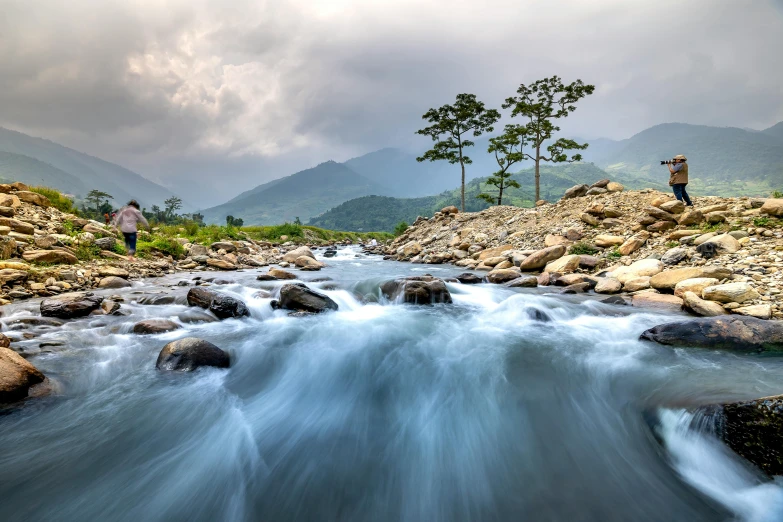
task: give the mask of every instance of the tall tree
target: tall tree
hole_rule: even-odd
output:
[[[521,116],[529,120],[525,125],[527,136],[534,153],[524,155],[535,162],[535,198],[537,202],[540,198],[540,162],[545,161],[554,163],[579,161],[583,158],[577,153],[569,157],[566,151],[573,150],[585,150],[588,144],[580,144],[573,140],[561,138],[545,147],[550,156],[545,155],[542,150],[545,143],[553,139],[555,133],[561,130],[556,124],[557,120],[564,118],[577,109],[575,103],[593,93],[596,88],[592,85],[585,85],[580,79],[565,86],[557,75],[527,85],[523,84],[518,88],[516,96],[509,97],[503,105],[505,109],[512,108],[512,117]]]
[[[519,183],[511,178],[512,174],[508,171],[511,166],[525,159],[524,149],[526,144],[526,126],[515,124],[507,124],[504,129],[504,133],[489,140],[488,152],[493,153],[500,169],[486,180],[486,184],[495,186],[498,190],[497,196],[481,192],[477,197],[486,201],[491,204],[502,205],[503,191],[509,188],[520,188]]]
[[[111,195],[103,191],[102,191],[96,189],[89,191],[85,198],[86,201],[94,204],[95,206],[96,215],[100,217],[101,213],[100,210],[103,203],[111,199],[115,199]]]
[[[435,142],[434,147],[416,160],[420,162],[427,161],[445,160],[452,164],[460,163],[461,168],[462,182],[461,204],[463,213],[465,209],[465,165],[472,163],[472,159],[464,154],[464,149],[475,144],[465,137],[471,135],[476,138],[485,132],[492,132],[494,124],[500,119],[500,113],[494,109],[486,109],[483,102],[478,101],[474,94],[458,94],[453,105],[446,104],[437,109],[430,109],[422,117],[432,125],[417,131],[417,134],[428,136]]]
[[[174,215],[175,211],[182,208],[182,200],[175,196],[173,196],[164,201],[165,211],[166,216],[169,220]]]

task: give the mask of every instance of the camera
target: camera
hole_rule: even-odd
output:
[[[666,165],[675,163],[675,160],[663,160],[659,163],[662,165]]]

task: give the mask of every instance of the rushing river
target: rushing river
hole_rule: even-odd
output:
[[[722,445],[685,410],[693,405],[783,393],[783,361],[705,350],[671,349],[637,340],[643,330],[678,316],[602,304],[592,296],[559,296],[552,289],[513,290],[491,285],[448,284],[455,304],[417,307],[379,300],[379,284],[390,277],[428,273],[443,277],[459,273],[453,268],[385,262],[345,248],[322,272],[301,273],[304,281],[327,277],[332,281],[307,283],[334,298],[340,311],[299,319],[271,309],[270,299],[254,295],[261,289],[272,291],[283,283],[256,282],[256,272],[181,274],[141,283],[120,292],[128,317],[92,317],[59,325],[24,324],[37,338],[14,343],[32,354],[29,359],[56,383],[56,393],[0,414],[0,521],[443,521],[778,521],[783,519],[783,484],[766,482]],[[187,336],[204,338],[231,352],[232,368],[168,374],[155,371],[156,356],[165,342]],[[175,284],[198,276],[225,279],[212,287],[244,299],[253,318],[199,323],[202,313],[184,305],[187,288]],[[131,324],[145,318],[171,318],[184,324],[183,330],[152,336],[130,335]],[[36,301],[6,306],[2,324],[10,336],[38,311]]]

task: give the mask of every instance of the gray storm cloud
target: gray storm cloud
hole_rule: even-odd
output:
[[[0,0],[0,125],[50,139],[131,167],[171,185],[190,178],[207,185],[216,173],[234,173],[236,187],[215,189],[214,197],[230,196],[238,190],[329,158],[342,159],[386,146],[425,146],[413,138],[425,110],[451,100],[459,92],[473,92],[490,105],[498,106],[519,84],[553,74],[596,84],[597,91],[568,122],[567,131],[580,136],[622,138],[655,124],[668,121],[760,128],[783,120],[783,9],[780,2],[753,1],[717,2],[706,0],[648,2],[620,0],[485,1],[397,0],[156,1],[150,0],[100,1]]]

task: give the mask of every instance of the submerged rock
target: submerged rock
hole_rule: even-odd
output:
[[[44,381],[45,377],[38,369],[11,349],[4,347],[0,349],[0,403],[8,403],[17,401],[23,399],[28,396],[28,392],[31,387]]]
[[[401,298],[404,303],[415,304],[428,304],[443,303],[452,304],[452,299],[450,293],[442,280],[431,276],[414,276],[385,282],[381,287],[381,292],[387,299],[394,300]]]
[[[641,335],[641,339],[656,342],[665,345],[723,349],[744,352],[783,352],[783,324],[776,321],[767,321],[753,317],[739,316],[717,316],[663,324],[647,330]]]
[[[181,328],[180,325],[170,320],[160,319],[150,319],[148,320],[144,320],[137,323],[133,326],[133,333],[138,334],[157,334],[172,331]]]
[[[479,284],[483,282],[483,280],[481,277],[471,273],[464,273],[455,277],[456,280],[463,284]]]
[[[296,312],[319,313],[338,309],[338,305],[329,297],[313,290],[301,283],[285,284],[281,289],[279,300],[271,302],[273,307],[289,310]]]
[[[187,295],[187,301],[189,306],[195,306],[209,310],[215,314],[220,319],[244,317],[250,315],[248,310],[244,302],[226,294],[201,287],[196,287],[190,289]]]
[[[87,316],[94,310],[100,307],[104,297],[94,295],[87,293],[77,293],[73,294],[64,294],[60,296],[43,300],[40,305],[40,312],[43,317],[54,317],[64,319],[69,319]]]
[[[167,371],[191,371],[203,366],[226,368],[230,366],[230,358],[228,353],[209,342],[198,338],[185,338],[166,344],[162,349],[156,362],[156,369]]]

